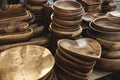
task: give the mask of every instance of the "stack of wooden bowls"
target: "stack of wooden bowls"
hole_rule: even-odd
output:
[[[34,19],[34,15],[33,15],[27,10],[26,10],[22,4],[13,4],[9,5],[5,5],[1,6],[1,8],[0,15],[3,15],[1,16],[0,17],[0,23],[11,21],[11,22],[16,21],[24,21],[30,23],[32,23],[33,22],[35,18]]]
[[[99,41],[102,46],[103,49],[102,54],[102,58],[98,60],[97,65],[96,65],[98,69],[109,71],[120,71],[120,65],[119,67],[120,63],[120,18],[112,17],[100,17],[95,19],[90,23],[90,27],[88,31],[87,32],[90,37],[94,38]]]
[[[116,9],[116,4],[115,0],[103,0],[103,3],[101,8],[101,12],[105,13],[109,11],[112,11]]]
[[[44,26],[36,24],[30,25],[26,22],[3,22],[5,23],[0,23],[0,51],[2,51],[9,48],[23,45],[29,45],[27,44],[34,45],[39,45],[47,47],[49,46],[49,43],[51,39],[50,40],[50,35],[45,35],[44,32]]]
[[[85,11],[90,12],[100,12],[101,10],[101,6],[103,2],[102,0],[76,0],[76,1],[81,3],[83,6],[85,10]]]
[[[26,4],[26,8],[32,13],[35,15],[35,21],[39,23],[42,21],[42,14],[43,8],[43,4],[46,4],[48,0],[27,0]]]
[[[53,70],[55,64],[55,60],[50,51],[46,48],[40,46],[32,45],[28,45],[24,46],[20,46],[12,48],[11,48],[0,53],[0,79],[3,80],[57,80],[57,78],[54,72],[54,68]]]
[[[80,25],[80,24],[82,20],[82,15],[84,14],[84,10],[81,4],[77,2],[73,1],[56,1],[53,5],[52,7],[54,12],[51,16],[52,23],[50,25],[50,29],[49,29],[50,31],[53,35],[54,36],[57,38],[73,38],[79,35],[80,35],[81,31],[82,33],[82,29]]]
[[[94,66],[96,62],[96,59],[100,58],[101,54],[101,47],[99,43],[95,40],[88,38],[82,38],[84,39],[72,40],[66,39],[62,39],[58,41],[58,49],[56,51],[55,60],[56,58],[55,70],[58,77],[58,80],[89,80],[90,75],[92,72]]]

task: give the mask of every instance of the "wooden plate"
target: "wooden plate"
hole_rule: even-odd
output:
[[[22,80],[22,79],[29,80],[35,80],[40,79],[50,72],[53,69],[55,62],[54,58],[51,53],[48,49],[40,46],[32,45],[28,45],[24,46],[21,46],[9,49],[2,52],[1,51],[0,58],[1,56],[0,60],[0,64],[3,64],[1,65],[0,66],[0,70],[1,78],[2,80],[6,80],[13,79],[18,80],[18,78]],[[8,60],[9,58],[9,62]],[[12,56],[14,57],[11,57]],[[15,71],[12,71],[13,70]],[[10,77],[7,77],[8,76]]]
[[[26,22],[3,22],[5,23],[0,23],[0,34],[7,34],[16,32],[20,32],[24,31],[28,28],[29,24]]]
[[[82,38],[84,39],[72,40],[66,39],[62,39],[58,41],[58,44],[63,51],[64,49],[64,51],[72,53],[72,55],[75,55],[79,57],[83,57],[89,59],[91,59],[96,60],[94,59],[100,58],[101,54],[101,47],[99,43],[95,40],[88,38]]]

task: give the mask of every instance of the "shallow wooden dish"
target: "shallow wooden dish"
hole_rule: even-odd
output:
[[[65,16],[53,13],[53,15],[59,18],[59,19],[66,20],[74,20],[82,18],[82,17],[84,13],[84,9],[83,12],[79,14],[72,16]]]
[[[90,22],[94,19],[98,17],[105,16],[105,14],[103,13],[95,13],[91,12],[87,12],[83,15],[82,19],[87,22]]]
[[[69,53],[68,53],[64,51],[58,46],[58,52],[59,52],[65,56],[62,57],[66,57],[69,61],[69,59],[73,61],[75,63],[81,64],[82,66],[86,66],[93,67],[94,66],[96,62],[94,61],[88,62],[84,60],[83,61],[81,57],[81,59],[74,56]]]
[[[44,4],[49,0],[27,0],[27,3],[32,5],[39,6]]]
[[[49,29],[52,34],[57,37],[62,38],[72,38],[79,35],[82,31],[82,28],[79,29],[79,30],[71,32],[65,31],[59,31],[52,28],[50,24],[50,28]]]
[[[63,39],[59,40],[58,43],[59,47],[63,50],[69,53],[70,51],[71,54],[76,56],[77,57],[82,57],[88,59],[95,60],[99,58],[100,58],[101,54],[101,47],[99,43],[97,41],[90,38],[85,38],[76,40]]]
[[[80,18],[76,20],[65,20],[59,19],[59,18],[52,15],[51,16],[51,20],[53,21],[54,19],[55,22],[64,26],[74,26],[79,25],[82,20],[81,18]]]
[[[103,50],[102,53],[102,57],[104,58],[115,59],[119,59],[120,57],[120,51],[113,51]]]
[[[24,42],[22,42],[11,44],[0,45],[0,51],[1,51],[14,47],[26,45],[35,45],[44,46],[48,45],[51,40],[50,37],[50,35],[46,35],[48,36],[42,36],[39,38],[34,38]]]
[[[16,32],[20,32],[24,31],[28,28],[29,24],[26,22],[3,22],[5,23],[0,23],[0,34],[7,34]]]
[[[94,19],[92,22],[94,26],[93,27],[97,29],[102,31],[113,32],[119,32],[120,30],[120,24],[119,26],[120,22],[120,19],[119,18],[109,17],[101,17]]]
[[[7,5],[3,5],[0,7],[4,10],[19,10],[25,7],[24,6],[23,4],[9,4]]]
[[[120,59],[112,59],[100,58],[98,61],[97,59],[96,68],[103,71],[120,71]]]
[[[36,79],[34,80],[40,79],[50,72],[53,69],[55,62],[54,58],[51,53],[48,49],[40,46],[32,45],[28,45],[24,46],[21,46],[9,49],[2,52],[1,51],[0,58],[1,56],[0,63],[1,64],[0,67],[1,79],[4,80],[9,80],[10,78],[13,79],[27,79],[32,80]],[[8,63],[8,59],[9,57],[9,61]],[[14,71],[14,72],[12,71],[13,69]],[[15,57],[10,57],[13,56]],[[5,77],[8,76],[10,77]],[[13,52],[14,50],[14,54]],[[17,57],[17,61],[16,59]],[[23,72],[24,70],[24,74]],[[22,58],[23,57],[25,58]]]
[[[71,32],[79,30],[81,28],[79,26],[76,28],[71,29],[73,28],[63,28],[65,27],[61,28],[60,28],[51,23],[52,24],[50,24],[53,29],[55,30],[62,31],[66,31],[67,29],[67,32]]]
[[[13,43],[18,42],[25,41],[29,39],[32,35],[33,34],[33,30],[30,28],[27,29],[27,30],[23,32],[19,32],[11,34],[1,34],[0,37],[0,44],[11,43],[12,43],[15,42]]]
[[[119,41],[120,41],[120,32],[110,32],[99,30],[95,28],[94,27],[93,23],[91,22],[89,26],[89,31],[94,35],[98,37],[106,40]]]
[[[116,51],[120,50],[120,42],[118,42],[107,40],[102,39],[98,38],[95,39],[101,44],[103,48],[114,51],[118,50]]]
[[[73,1],[56,1],[53,5],[53,10],[57,10],[61,12],[69,12],[67,13],[72,12],[78,12],[82,9],[82,5],[80,3]]]

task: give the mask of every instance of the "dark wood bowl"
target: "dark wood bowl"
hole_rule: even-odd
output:
[[[47,3],[48,0],[27,0],[27,3],[32,5],[39,6],[44,4]]]

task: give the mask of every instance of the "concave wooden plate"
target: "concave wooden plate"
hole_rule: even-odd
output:
[[[82,32],[82,28],[79,29],[79,30],[71,32],[65,31],[59,31],[54,29],[50,26],[49,30],[50,30],[51,33],[55,36],[59,38],[72,38],[77,36]]]
[[[97,60],[96,67],[98,69],[104,71],[120,71],[120,59],[111,59],[103,58],[99,58],[101,59]]]
[[[66,57],[65,58],[70,60],[74,62],[75,63],[80,64],[84,67],[85,66],[93,67],[94,66],[96,62],[94,61],[88,62],[84,60],[81,59],[83,58],[80,59],[76,57],[71,55],[72,54],[67,53],[61,49],[60,48],[59,46],[58,48],[58,52],[62,53],[60,54],[64,56],[62,57]]]
[[[77,28],[74,28],[74,27],[68,28],[67,29],[63,27],[63,28],[60,28],[56,26],[53,23],[50,24],[51,26],[54,30],[58,30],[58,31],[66,31],[67,30],[68,32],[73,32],[73,31],[76,31],[80,29],[79,25]],[[76,27],[76,26],[75,27]],[[73,29],[72,28],[73,28]]]
[[[4,10],[17,10],[20,11],[18,10],[24,8],[24,5],[22,4],[9,4],[7,5],[3,5],[0,7]]]
[[[18,32],[11,34],[1,34],[0,37],[0,44],[11,43],[18,42],[25,41],[29,39],[30,39],[31,35],[32,37],[33,31],[31,28],[28,28],[26,31],[22,32]]]
[[[30,41],[22,42],[11,44],[0,45],[0,51],[1,51],[14,47],[26,45],[36,45],[45,46],[45,48],[47,44],[48,45],[51,40],[50,37],[50,35],[44,35],[46,36],[42,36],[39,38],[35,38],[28,40]]]
[[[65,77],[69,79],[70,79],[81,80],[79,79],[84,80],[88,80],[88,78],[86,77],[81,77],[80,75],[76,75],[63,68],[61,65],[56,63],[57,68],[61,71],[58,72],[62,73],[61,72],[65,75],[62,77]]]
[[[49,0],[27,0],[27,3],[32,5],[39,6],[44,4]]]
[[[19,10],[11,10],[1,11],[0,14],[0,16],[1,14],[0,19],[9,18],[21,16],[26,15],[26,10],[27,9],[23,8]]]
[[[91,12],[87,12],[83,15],[82,19],[87,22],[90,22],[94,19],[98,17],[105,16],[105,14],[103,13],[95,13]]]
[[[64,20],[60,19],[56,16],[52,16],[54,15],[52,13],[51,18],[52,22],[54,19],[55,22],[64,26],[74,26],[79,25],[82,20],[82,18],[81,18],[74,20]]]
[[[53,5],[53,7],[54,9],[59,11],[62,12],[78,12],[82,9],[82,5],[80,3],[73,1],[56,1]]]
[[[26,11],[26,15],[13,17],[9,18],[4,18],[0,20],[0,24],[2,22],[15,21],[22,21],[26,22],[31,20],[33,17],[31,13],[29,12],[31,11]]]
[[[79,14],[72,16],[65,16],[53,13],[53,15],[58,17],[59,19],[66,20],[74,20],[82,18],[82,17],[84,13],[84,9],[83,12],[82,12]]]
[[[63,54],[59,51],[56,51],[56,54],[57,58],[55,59],[59,59],[59,61],[62,65],[66,65],[65,66],[77,71],[80,71],[80,73],[85,73],[85,74],[90,72],[90,70],[94,67],[92,66],[85,66],[81,64],[76,63],[65,57],[63,56],[65,55],[61,55]]]
[[[61,49],[67,52],[73,53],[73,55],[75,55],[79,57],[79,56],[82,57],[95,60],[96,59],[100,58],[101,54],[101,47],[99,43],[95,40],[90,38],[82,38],[84,39],[72,40],[66,39],[62,39],[58,41],[58,47],[59,45]]]
[[[120,32],[112,32],[102,31],[97,29],[92,26],[94,26],[92,22],[91,22],[89,26],[89,31],[96,36],[103,39],[115,41],[120,41]]]
[[[69,29],[73,29],[73,30],[79,27],[79,25],[73,26],[64,26],[60,24],[56,23],[52,18],[52,25],[53,23],[56,27],[60,28]]]
[[[0,34],[7,34],[16,32],[20,32],[24,31],[28,28],[29,24],[26,22],[3,22],[5,23],[0,23]]]
[[[120,58],[120,51],[113,51],[103,50],[102,52],[102,56],[103,58],[116,59]]]
[[[2,52],[1,51],[0,58],[1,56],[0,60],[0,64],[3,64],[1,65],[0,66],[1,79],[3,80],[7,80],[12,79],[19,80],[17,79],[22,80],[35,80],[40,79],[50,72],[53,69],[55,62],[54,58],[51,53],[48,49],[40,46],[32,45],[28,45],[24,46],[21,46],[9,49]],[[14,72],[12,71],[13,69],[14,71]],[[9,58],[9,62],[8,60]],[[11,57],[12,56],[14,57]],[[10,77],[7,77],[8,76]]]
[[[120,19],[119,18],[109,17],[100,17],[95,19],[91,22],[95,25],[94,28],[95,28],[102,31],[105,31],[108,32],[106,31],[111,32],[119,32],[120,30]]]
[[[89,6],[94,5],[102,4],[104,2],[101,0],[81,0],[82,2]]]

